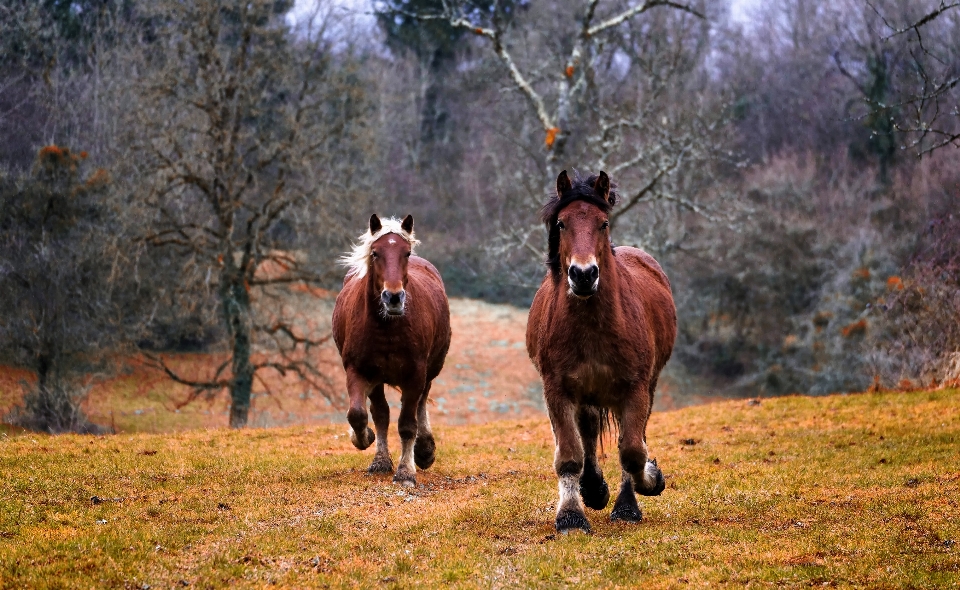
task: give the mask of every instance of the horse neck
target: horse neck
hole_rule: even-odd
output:
[[[363,278],[363,312],[365,316],[379,322],[383,320],[379,307],[380,305],[380,293],[377,289],[375,283],[372,270],[368,268],[368,271]]]

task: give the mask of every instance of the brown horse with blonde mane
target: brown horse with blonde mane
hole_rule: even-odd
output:
[[[402,445],[401,456],[393,480],[406,486],[415,486],[416,467],[429,468],[435,460],[435,444],[427,411],[427,401],[432,382],[442,369],[451,339],[449,306],[440,274],[430,262],[412,254],[417,243],[413,229],[413,217],[409,215],[401,221],[393,219],[380,220],[377,215],[371,215],[368,230],[344,261],[350,267],[336,301],[333,316],[333,332],[346,374],[350,406],[347,414],[353,444],[362,451],[377,441],[376,453],[368,471],[372,473],[390,473],[393,466],[387,443],[390,412],[384,391],[385,383],[401,390],[401,407],[398,420],[398,429]],[[376,433],[369,428],[366,402],[368,398]]]
[[[676,335],[676,312],[669,281],[658,263],[642,249],[612,246],[608,213],[617,202],[617,194],[605,172],[585,179],[576,174],[572,183],[565,170],[557,178],[557,193],[542,209],[542,219],[548,229],[548,272],[534,298],[529,317],[526,338],[528,354],[542,376],[545,399],[556,444],[554,466],[560,482],[555,526],[560,532],[578,528],[590,532],[583,505],[599,511],[608,504],[610,493],[597,460],[597,443],[610,413],[619,429],[619,455],[622,474],[619,492],[610,519],[637,522],[643,518],[634,492],[649,496],[660,495],[666,484],[655,460],[650,460],[645,434],[658,377],[671,354]]]

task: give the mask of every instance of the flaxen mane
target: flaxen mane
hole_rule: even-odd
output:
[[[358,238],[358,242],[350,253],[340,258],[340,263],[348,268],[347,276],[354,276],[359,279],[366,275],[373,244],[384,235],[392,233],[402,237],[413,249],[421,243],[415,237],[415,232],[407,232],[401,228],[401,220],[394,218],[385,218],[381,220],[382,228],[373,234],[368,230]]]
[[[617,185],[611,182],[609,196],[606,200],[597,194],[594,188],[598,175],[591,175],[585,179],[575,170],[570,189],[561,194],[554,194],[541,209],[541,221],[546,225],[548,232],[548,253],[546,262],[555,280],[560,276],[560,262],[559,258],[560,232],[557,223],[559,213],[568,205],[576,201],[584,201],[593,204],[607,215],[612,208],[619,200],[619,195],[616,191]]]

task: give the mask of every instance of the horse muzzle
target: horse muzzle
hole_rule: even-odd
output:
[[[381,300],[385,314],[391,317],[398,317],[404,314],[406,294],[405,290],[391,291],[384,289],[381,294]]]
[[[597,292],[599,283],[599,267],[595,264],[585,266],[581,266],[576,264],[571,264],[568,269],[568,284],[572,293],[579,298],[584,299],[589,298]]]

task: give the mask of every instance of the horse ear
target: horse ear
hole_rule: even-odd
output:
[[[376,214],[372,214],[370,218],[369,223],[369,227],[371,235],[375,234],[382,229],[382,224],[380,220]]]
[[[608,202],[612,205],[614,204],[613,200],[610,197],[610,179],[604,171],[600,171],[598,176],[594,184],[594,190],[597,196]]]
[[[401,222],[401,227],[404,231],[408,233],[408,234],[413,232],[414,220],[413,216],[408,214]]]
[[[568,191],[572,190],[572,184],[565,169],[558,175],[557,182],[557,195],[562,198],[563,194]]]

